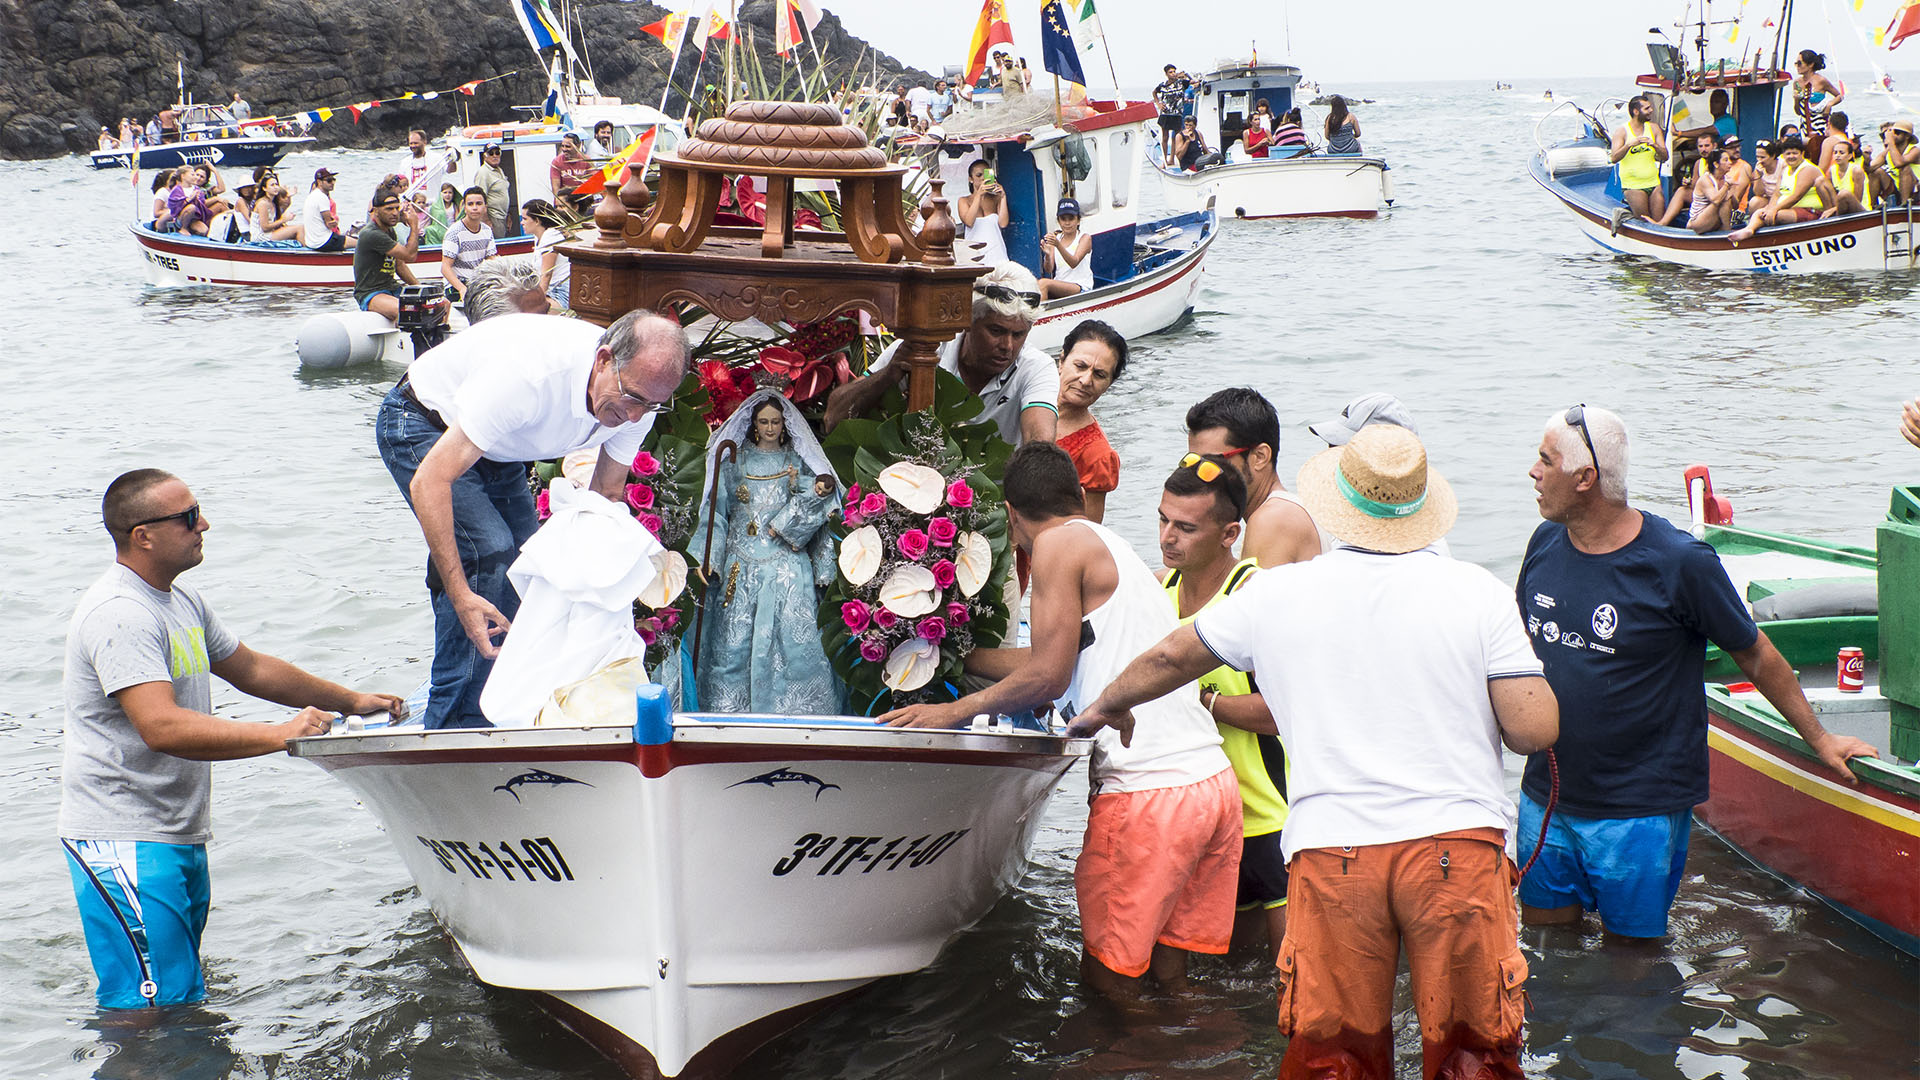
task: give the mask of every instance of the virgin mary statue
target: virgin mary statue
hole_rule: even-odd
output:
[[[762,390],[753,395],[711,435],[708,453],[709,490],[702,499],[702,519],[691,548],[701,553],[711,536],[711,551],[702,557],[706,582],[697,679],[698,703],[701,711],[819,716],[839,712],[844,693],[824,654],[817,618],[818,589],[830,583],[836,570],[834,543],[827,519],[841,499],[832,468],[798,409],[775,390]],[[728,459],[720,450],[728,441],[738,447]]]

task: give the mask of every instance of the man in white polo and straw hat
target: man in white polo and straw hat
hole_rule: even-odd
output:
[[[1451,527],[1458,512],[1452,488],[1428,463],[1419,437],[1397,424],[1372,424],[1303,465],[1295,488],[1316,520],[1341,543],[1310,561],[1271,567],[1141,655],[1070,726],[1076,736],[1113,726],[1130,739],[1133,709],[1224,664],[1253,673],[1289,755],[1289,814],[1281,836],[1290,876],[1288,932],[1280,954],[1279,1030],[1290,1037],[1281,1075],[1351,1068],[1353,1076],[1393,1074],[1392,1003],[1398,955],[1408,955],[1428,1074],[1518,1076],[1526,962],[1518,947],[1514,868],[1504,853],[1516,812],[1505,791],[1500,744],[1524,754],[1544,749],[1558,737],[1558,710],[1507,589],[1484,569],[1440,554],[1433,546]]]

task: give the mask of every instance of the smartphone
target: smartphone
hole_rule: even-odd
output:
[[[994,186],[997,182],[997,177],[994,169],[988,169],[983,175],[983,186]]]

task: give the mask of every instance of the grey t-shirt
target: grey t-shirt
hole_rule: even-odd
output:
[[[229,658],[240,645],[193,590],[176,582],[170,591],[155,590],[129,568],[117,562],[84,593],[70,624],[64,675],[65,729],[58,833],[67,838],[197,844],[210,839],[210,763],[180,758],[149,749],[112,693],[140,684],[169,680],[178,706],[204,713],[211,713],[210,664]]]

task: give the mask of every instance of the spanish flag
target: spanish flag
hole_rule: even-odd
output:
[[[601,191],[635,161],[643,172],[650,159],[658,127],[650,127],[631,144],[612,158],[597,172],[578,185],[571,194],[575,196],[591,195]]]
[[[1908,37],[1920,33],[1920,0],[1907,0],[1896,11],[1885,32],[1887,40],[1886,47],[1890,50],[1896,47]]]
[[[967,84],[976,84],[986,70],[992,47],[997,44],[1013,45],[1013,35],[1006,16],[1004,0],[984,0],[983,8],[976,26],[969,49],[969,64],[966,77]]]

